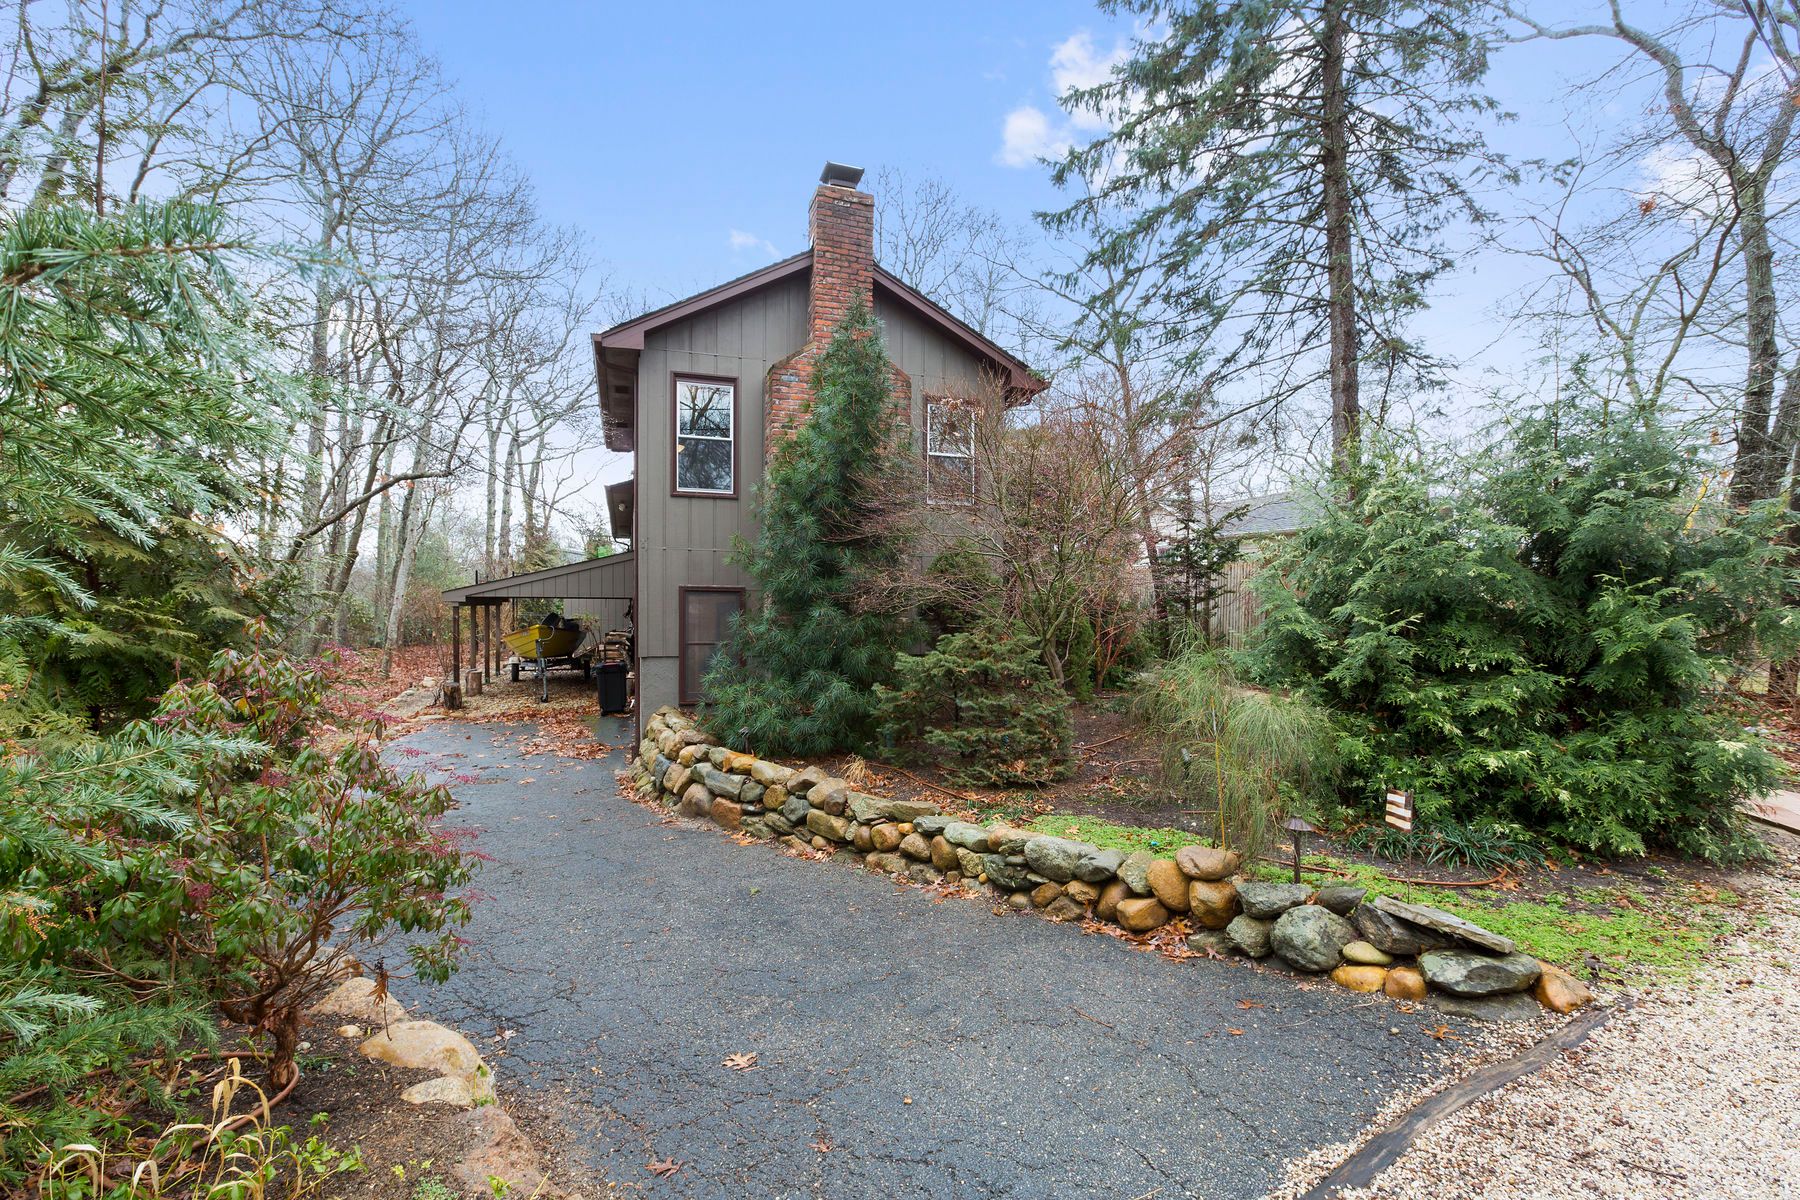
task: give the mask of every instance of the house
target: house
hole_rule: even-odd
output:
[[[615,613],[628,602],[634,617],[638,712],[703,701],[703,677],[734,616],[756,601],[750,578],[730,560],[734,539],[756,537],[753,499],[771,449],[805,419],[814,368],[836,325],[859,293],[870,299],[893,363],[896,401],[906,406],[917,452],[927,457],[927,477],[952,478],[966,470],[972,447],[957,440],[943,404],[994,380],[1021,397],[1045,387],[1024,363],[876,263],[874,255],[875,197],[859,189],[861,170],[828,162],[810,201],[808,250],[593,335],[593,347],[606,446],[633,455],[633,478],[606,488],[615,539],[628,543],[629,552],[560,570],[581,596],[568,596],[567,613]],[[530,576],[446,591],[451,604],[497,605],[512,591],[535,586]]]

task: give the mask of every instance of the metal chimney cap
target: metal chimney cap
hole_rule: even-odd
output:
[[[820,182],[825,185],[855,188],[860,182],[865,171],[861,168],[827,160],[820,177]]]

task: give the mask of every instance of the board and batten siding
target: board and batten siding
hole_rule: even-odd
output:
[[[643,714],[678,702],[681,587],[751,587],[749,575],[728,561],[735,537],[754,538],[753,498],[762,481],[765,424],[764,383],[770,367],[802,347],[807,337],[808,282],[800,275],[650,333],[639,361],[636,502],[637,517],[639,701]],[[737,493],[735,497],[672,496],[673,377],[687,373],[737,379]],[[889,357],[913,380],[911,422],[916,446],[922,448],[925,396],[971,393],[981,379],[982,361],[907,310],[876,302]]]
[[[736,535],[753,536],[752,495],[761,478],[764,437],[764,381],[770,367],[800,345],[806,337],[808,293],[804,276],[784,281],[649,334],[639,361],[637,431],[636,523],[638,571],[639,704],[643,713],[678,702],[679,588],[690,586],[747,587],[747,574],[727,562]],[[683,373],[736,378],[736,497],[672,496],[673,377]]]

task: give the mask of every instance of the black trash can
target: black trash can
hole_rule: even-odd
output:
[[[604,662],[595,665],[594,671],[597,682],[598,706],[602,714],[624,713],[628,707],[628,662]]]

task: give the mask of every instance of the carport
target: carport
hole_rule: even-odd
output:
[[[564,615],[597,624],[601,629],[622,628],[635,617],[635,555],[627,552],[443,590],[442,597],[452,610],[452,682],[461,683],[463,668],[483,671],[489,679],[497,675],[505,659],[501,633],[519,625],[519,614],[560,599],[564,604]],[[466,663],[463,654],[463,609],[468,609],[469,647]],[[501,605],[512,604],[509,622],[500,620]]]

